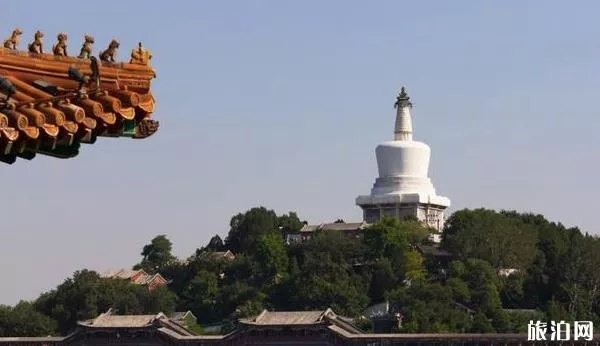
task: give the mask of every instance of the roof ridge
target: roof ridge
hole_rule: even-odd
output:
[[[254,318],[254,322],[258,322],[260,318],[264,317],[265,314],[269,312],[267,309],[263,309],[263,310],[259,315]]]
[[[319,320],[317,321],[321,321],[326,317],[330,317],[334,318],[338,316],[330,309],[332,308],[327,308],[323,313],[322,312],[320,317],[319,315]],[[328,316],[331,314],[333,314],[333,316]]]

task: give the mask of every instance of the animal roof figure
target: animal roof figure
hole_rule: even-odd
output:
[[[20,37],[23,33],[20,28],[15,28],[12,32],[10,38],[5,40],[4,43],[4,48],[6,48],[16,50],[20,42]]]
[[[116,60],[116,54],[118,49],[120,45],[118,41],[114,38],[110,43],[108,48],[100,53],[100,59],[101,61],[110,62],[115,62]]]

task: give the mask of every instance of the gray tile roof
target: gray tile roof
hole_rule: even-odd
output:
[[[314,311],[269,311],[265,310],[256,317],[247,319],[240,319],[240,323],[258,326],[276,326],[291,325],[298,326],[321,325],[334,325],[339,327],[350,333],[363,333],[358,328],[354,326],[352,319],[345,318],[337,315],[330,309]]]
[[[100,277],[107,278],[112,278],[129,279],[137,274],[144,271],[142,270],[118,269],[113,269],[104,272],[100,274]]]
[[[109,270],[104,272],[100,274],[100,277],[105,278],[132,280],[134,283],[142,285],[147,285],[151,283],[154,279],[159,278],[164,282],[168,282],[160,273],[154,274],[147,274],[143,269],[138,270],[120,269],[118,270]],[[132,279],[135,278],[135,280]]]
[[[151,326],[155,320],[165,316],[161,313],[154,315],[113,315],[109,313],[103,313],[96,318],[85,322],[80,322],[80,325],[88,327],[99,328],[138,328]]]
[[[106,312],[101,314],[94,319],[78,323],[79,326],[89,328],[143,328],[155,326],[161,328],[165,328],[181,336],[194,336],[196,334],[189,330],[183,325],[174,320],[170,319],[163,313],[159,313],[155,315],[114,315],[112,309],[110,309]]]
[[[368,227],[368,224],[365,222],[357,222],[353,223],[324,223],[317,225],[304,225],[300,231],[301,233],[308,232],[314,232],[318,230],[323,230],[346,231],[351,231],[362,230]]]
[[[451,253],[447,251],[434,246],[428,245],[418,245],[417,248],[422,254],[437,257],[452,257]]]
[[[275,312],[266,310],[250,321],[254,324],[267,325],[297,325],[316,324],[322,322],[323,315],[328,311],[279,311]]]
[[[229,250],[225,251],[206,251],[201,254],[201,256],[209,256],[215,259],[235,260],[235,254]]]
[[[187,310],[189,311],[176,312],[172,313],[169,317],[170,319],[178,321],[182,320],[188,316],[191,316],[195,321],[196,319],[196,317],[191,311]]]

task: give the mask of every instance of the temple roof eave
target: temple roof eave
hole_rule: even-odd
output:
[[[267,324],[263,324],[254,322],[246,321],[241,321],[240,319],[239,324],[244,325],[256,327],[269,328],[276,328],[299,327],[303,327],[301,328],[313,326],[316,327],[321,327],[327,325],[327,323],[322,321],[311,323],[297,323],[289,324],[283,323]]]
[[[46,54],[36,54],[0,47],[0,75],[3,79],[0,94],[0,161],[11,164],[18,158],[31,160],[38,154],[63,159],[75,157],[79,154],[79,143],[93,144],[98,137],[122,137],[141,139],[152,136],[159,129],[159,123],[150,118],[155,109],[155,100],[150,90],[150,83],[156,76],[154,69],[148,65],[133,63],[116,63],[99,61],[100,71],[97,84],[89,84],[82,88],[82,84],[74,79],[70,72],[74,68],[84,76],[93,76],[93,65],[96,60]],[[6,97],[3,91],[10,93],[10,97]],[[12,89],[5,89],[7,82]]]

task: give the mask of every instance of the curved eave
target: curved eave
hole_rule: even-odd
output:
[[[149,137],[158,131],[159,123],[151,118],[155,105],[154,97],[150,92],[143,94],[121,90],[104,90],[104,94],[83,99],[68,99],[49,102],[39,102],[43,100],[53,99],[52,95],[22,80],[16,75],[11,75],[0,67],[0,74],[12,83],[17,91],[11,98],[13,109],[0,109],[0,161],[11,164],[18,158],[32,160],[37,154],[66,159],[79,155],[80,143],[93,144],[98,137],[123,137],[141,139]],[[0,94],[0,100],[5,97]]]
[[[32,160],[38,154],[51,157],[63,159],[67,159],[75,157],[80,154],[81,144],[94,144],[98,137],[123,137],[135,139],[143,139],[151,136],[158,131],[159,122],[151,119],[144,119],[140,121],[136,121],[131,130],[126,128],[124,124],[118,127],[110,130],[106,129],[99,133],[93,133],[96,131],[88,130],[77,138],[71,134],[64,135],[59,139],[53,138],[48,138],[32,140],[31,139],[21,140],[17,137],[16,141],[11,141],[2,135],[6,129],[0,129],[0,162],[11,164],[15,162],[17,158]]]

